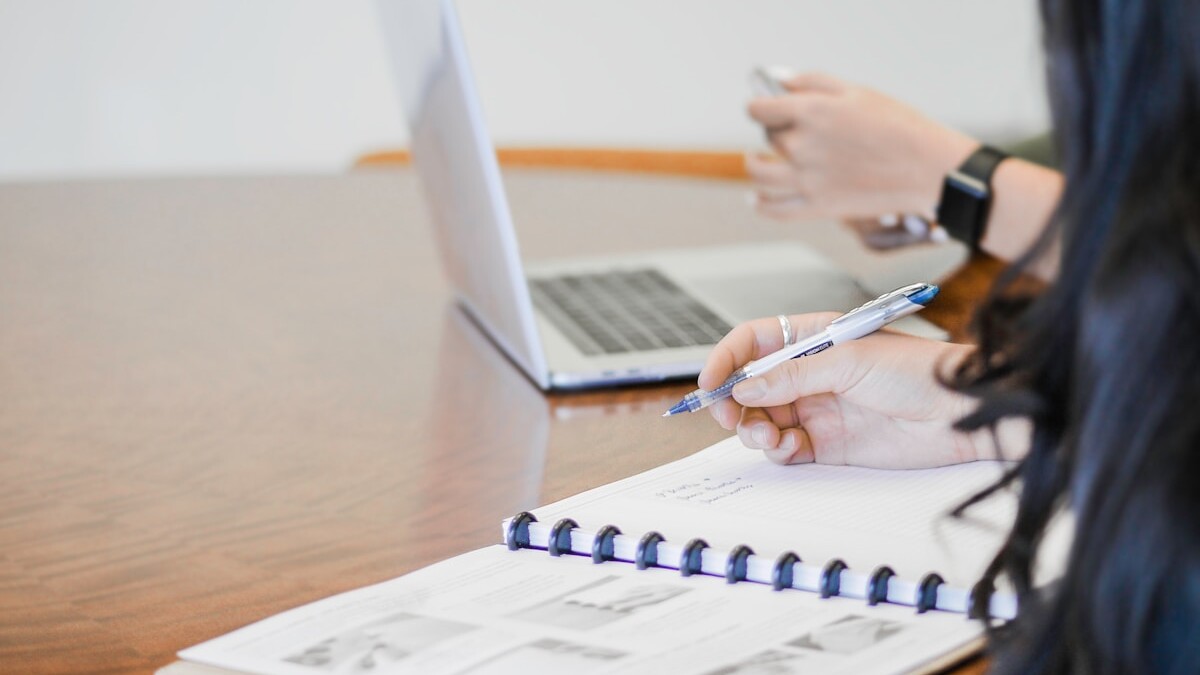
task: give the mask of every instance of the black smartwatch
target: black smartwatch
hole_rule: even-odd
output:
[[[999,163],[1008,157],[1006,153],[984,144],[973,152],[958,169],[948,174],[945,178],[936,216],[938,222],[950,236],[965,243],[973,249],[977,249],[985,231],[990,210],[992,194],[991,178]]]

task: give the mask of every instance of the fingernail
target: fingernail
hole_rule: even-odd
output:
[[[761,381],[751,380],[743,384],[739,384],[735,391],[736,395],[736,400],[747,403],[757,401],[763,398],[767,392],[766,383]]]
[[[761,447],[765,447],[767,443],[767,438],[768,434],[766,426],[762,424],[758,424],[751,431],[751,436],[755,443]]]
[[[797,443],[795,433],[790,434],[786,434],[779,445],[779,449],[788,452],[794,452],[797,448]]]

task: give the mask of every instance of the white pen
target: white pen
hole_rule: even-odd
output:
[[[789,360],[818,353],[835,345],[863,337],[898,319],[923,309],[939,291],[937,286],[926,283],[916,283],[887,293],[835,319],[823,331],[749,363],[734,372],[718,387],[711,391],[698,389],[688,394],[662,416],[667,417],[686,412],[695,412],[730,396],[736,384],[765,373]]]

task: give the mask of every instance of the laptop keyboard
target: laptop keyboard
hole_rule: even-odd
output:
[[[577,274],[530,280],[530,289],[535,306],[586,355],[609,354],[714,344],[732,327],[661,273],[651,268],[590,274]]]

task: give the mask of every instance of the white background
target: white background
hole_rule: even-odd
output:
[[[756,63],[776,63],[821,70],[881,88],[966,131],[998,142],[1041,130],[1046,124],[1035,2],[1031,0],[604,0],[460,0],[459,4],[490,127],[497,144],[608,146],[737,150],[755,145],[759,135],[743,114],[747,71]],[[362,152],[404,145],[405,131],[388,73],[372,3],[361,0],[0,0],[0,180],[116,175],[340,171]]]

